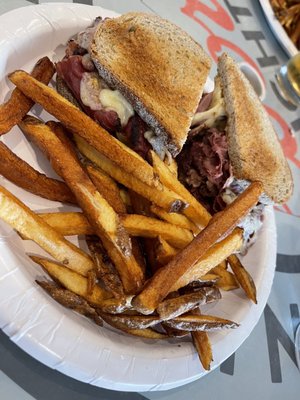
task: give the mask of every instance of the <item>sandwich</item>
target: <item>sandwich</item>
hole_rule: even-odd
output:
[[[189,129],[203,91],[211,65],[210,59],[200,45],[185,32],[170,22],[154,15],[143,13],[129,13],[113,19],[96,19],[92,27],[80,33],[68,43],[64,59],[56,65],[58,78],[57,90],[66,96],[69,89],[83,110],[111,133],[116,135],[145,159],[150,149],[154,149],[161,158],[174,157],[179,153],[186,140]]]
[[[245,244],[249,244],[262,223],[264,207],[269,204],[283,204],[291,195],[293,186],[291,173],[277,137],[267,114],[250,84],[229,55],[223,53],[218,62],[218,73],[215,79],[215,90],[211,93],[203,93],[212,62],[203,49],[189,35],[173,24],[156,16],[143,13],[129,13],[113,19],[96,19],[93,25],[69,41],[64,59],[56,65],[58,91],[79,107],[113,135],[133,149],[148,162],[150,150],[154,150],[166,163],[175,158],[178,166],[178,178],[211,214],[221,211],[249,186],[252,181],[262,182],[264,192],[257,205],[243,222]]]
[[[211,93],[205,94],[201,100],[197,111],[193,119],[191,128],[186,143],[177,158],[180,179],[194,196],[213,214],[224,209],[229,204],[253,181],[260,181],[263,186],[264,193],[257,205],[243,222],[244,238],[248,241],[261,226],[264,206],[271,204],[282,204],[288,200],[292,193],[293,183],[291,172],[272,124],[265,110],[251,85],[232,58],[226,54],[222,54],[218,61],[218,73],[215,79],[215,90]]]

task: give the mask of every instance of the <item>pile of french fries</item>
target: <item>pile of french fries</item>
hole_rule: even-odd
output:
[[[261,183],[255,182],[235,201],[222,212],[212,217],[178,180],[175,161],[168,166],[152,151],[152,164],[148,163],[51,88],[47,86],[55,70],[49,59],[45,58],[37,63],[31,74],[17,70],[8,76],[16,86],[8,102],[0,106],[0,135],[6,134],[13,126],[18,125],[26,139],[38,146],[50,161],[53,168],[63,181],[52,179],[36,171],[0,142],[0,174],[22,188],[47,199],[77,204],[82,212],[35,213],[4,188],[0,186],[0,218],[13,227],[24,240],[32,240],[48,253],[51,259],[31,255],[31,259],[42,267],[52,280],[36,281],[52,297],[61,304],[86,316],[100,325],[104,322],[125,333],[151,339],[164,339],[191,335],[203,367],[209,371],[212,360],[212,352],[208,333],[215,330],[238,327],[238,323],[200,312],[200,305],[221,300],[221,291],[243,288],[248,298],[256,302],[255,286],[249,274],[234,254],[242,245],[242,230],[236,226],[256,204],[262,191]],[[44,122],[27,114],[36,102],[59,121]],[[65,236],[85,235],[89,254],[72,244]]]

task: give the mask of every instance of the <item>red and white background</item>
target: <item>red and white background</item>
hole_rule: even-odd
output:
[[[192,399],[200,398],[213,399],[221,397],[225,400],[243,398],[243,400],[256,398],[289,399],[298,399],[300,395],[300,377],[296,362],[294,347],[294,337],[296,328],[300,321],[300,155],[299,147],[300,139],[300,108],[293,107],[280,98],[276,87],[274,74],[281,64],[286,62],[288,58],[274,37],[265,19],[258,0],[96,0],[73,2],[101,6],[120,13],[133,10],[153,12],[172,21],[186,30],[205,48],[215,62],[223,51],[230,53],[238,62],[245,61],[255,68],[264,82],[266,89],[265,107],[275,127],[293,174],[295,185],[294,193],[290,201],[282,207],[276,208],[276,217],[278,237],[278,252],[276,272],[270,297],[260,321],[250,336],[234,355],[222,364],[219,368],[198,381],[183,387],[165,392],[158,392],[138,394],[122,394],[88,386],[66,377],[41,365],[20,350],[0,331],[0,399],[31,399],[61,399],[87,399],[104,398],[143,399],[141,398],[179,400],[185,396]],[[44,1],[0,0],[0,14],[15,8],[32,4],[44,3]],[[216,69],[214,65],[212,72],[213,76]]]

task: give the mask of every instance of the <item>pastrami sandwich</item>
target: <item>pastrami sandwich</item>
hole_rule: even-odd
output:
[[[274,203],[281,204],[288,200],[292,193],[293,185],[291,173],[280,144],[267,113],[264,108],[251,85],[232,58],[225,53],[218,60],[218,74],[215,80],[215,92],[203,96],[193,120],[191,129],[185,145],[177,159],[180,180],[185,184],[198,200],[204,204],[212,213],[220,211],[238,195],[253,181],[259,181],[263,184],[264,194],[243,225],[247,238],[255,233],[261,224],[262,212],[265,205]]]
[[[113,134],[118,136],[146,159],[148,151],[152,148],[163,158],[167,155],[175,157],[180,151],[186,140],[188,132],[210,70],[211,62],[201,46],[192,39],[188,34],[172,23],[152,14],[140,13],[129,13],[113,19],[97,19],[92,27],[78,34],[68,45],[65,58],[57,64],[58,90],[66,94],[65,83],[83,110]]]

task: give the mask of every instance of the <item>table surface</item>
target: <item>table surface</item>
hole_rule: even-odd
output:
[[[228,51],[238,61],[254,62],[256,66],[261,72],[266,85],[266,97],[264,101],[278,134],[293,173],[295,184],[294,195],[287,205],[276,209],[276,218],[278,234],[278,254],[276,271],[272,291],[260,321],[249,337],[233,356],[228,359],[217,369],[198,381],[182,387],[164,392],[132,393],[122,393],[98,388],[77,381],[45,366],[28,355],[20,349],[0,330],[0,399],[14,399],[18,400],[41,399],[87,400],[99,398],[104,399],[159,399],[178,400],[186,396],[192,399],[199,398],[199,393],[207,400],[223,396],[223,400],[239,398],[246,400],[256,398],[273,399],[298,399],[300,391],[300,377],[296,362],[294,347],[294,337],[297,326],[300,322],[299,308],[300,304],[300,207],[299,196],[300,154],[299,149],[300,127],[300,111],[281,100],[275,86],[274,73],[288,58],[272,34],[257,0],[212,0],[208,1],[194,0],[103,0],[84,1],[73,2],[102,6],[120,13],[133,10],[152,12],[169,19],[186,30],[205,47],[214,60],[221,51]],[[16,8],[45,2],[44,1],[0,0],[0,14]]]

